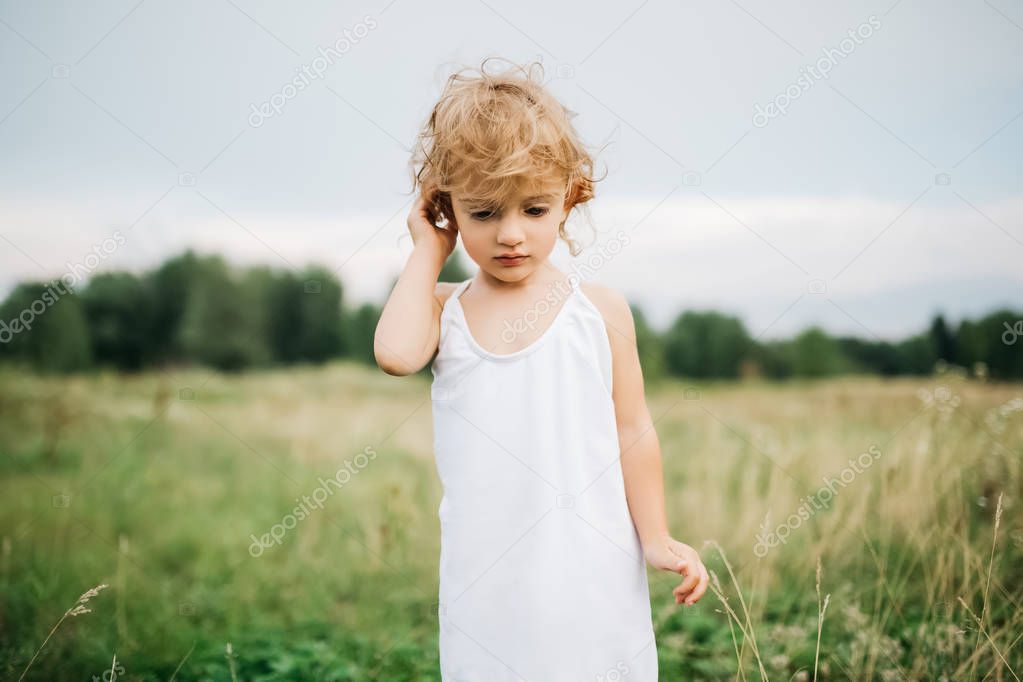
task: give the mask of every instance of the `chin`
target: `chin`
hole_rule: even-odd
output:
[[[517,282],[522,280],[532,273],[532,269],[523,268],[507,269],[499,267],[496,269],[489,269],[486,271],[495,278],[505,282]]]

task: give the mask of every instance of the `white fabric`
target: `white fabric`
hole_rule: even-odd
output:
[[[436,465],[445,492],[438,511],[441,525],[439,616],[440,663],[444,682],[591,682],[605,680],[656,681],[657,660],[645,564],[625,494],[613,400],[611,350],[602,314],[574,280],[561,308],[539,315],[534,328],[547,328],[535,342],[515,353],[494,355],[480,346],[471,334],[459,298],[471,280],[460,283],[443,305],[439,351],[433,362],[432,398]]]

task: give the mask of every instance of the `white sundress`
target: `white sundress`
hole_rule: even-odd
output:
[[[647,577],[640,542],[627,505],[612,394],[612,354],[603,316],[573,278],[562,307],[537,305],[535,326],[547,329],[531,345],[510,354],[494,354],[481,347],[471,334],[459,298],[472,280],[461,282],[445,302],[431,388],[436,465],[444,493],[438,512],[441,529],[438,614],[440,666],[444,682],[599,682],[603,681],[656,682],[658,670]]]

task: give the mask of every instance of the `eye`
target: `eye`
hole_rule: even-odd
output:
[[[532,216],[537,217],[541,217],[545,215],[549,212],[549,209],[545,207],[532,207],[527,209],[527,213]]]
[[[490,210],[481,210],[470,213],[470,216],[475,220],[484,221],[494,215],[494,211]]]

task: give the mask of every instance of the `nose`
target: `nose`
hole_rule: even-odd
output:
[[[500,244],[511,247],[516,246],[524,241],[524,232],[518,222],[517,216],[510,216],[502,219],[499,225],[497,239]]]

